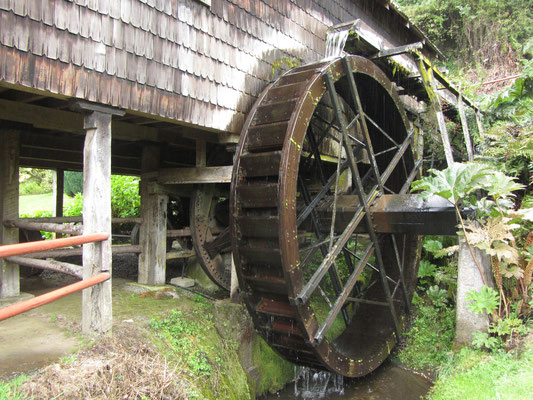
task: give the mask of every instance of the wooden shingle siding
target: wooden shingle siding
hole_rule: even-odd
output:
[[[284,58],[294,58],[306,62],[319,59],[324,52],[326,27],[372,13],[373,0],[212,0],[210,7],[196,0],[0,0],[0,81],[71,97],[76,97],[216,130],[239,132],[246,114],[261,91],[272,78],[272,64]]]

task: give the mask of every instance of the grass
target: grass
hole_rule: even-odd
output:
[[[434,372],[442,363],[447,361],[453,348],[455,329],[455,309],[448,307],[444,307],[438,308],[431,305],[418,305],[414,310],[413,320],[410,328],[406,334],[406,341],[404,346],[400,351],[398,355],[400,362],[415,370]]]
[[[429,400],[446,400],[459,399],[480,400],[491,399],[510,400],[529,399],[533,398],[533,349],[529,349],[520,355],[501,352],[489,353],[468,348],[464,348],[445,365],[429,396]]]
[[[53,193],[48,193],[44,194],[30,195],[19,196],[19,214],[34,214],[40,211],[51,211],[55,208],[55,203]],[[67,207],[74,199],[65,195],[63,199],[64,207]]]
[[[26,380],[26,375],[20,375],[15,378],[11,380],[6,382],[0,380],[0,400],[21,400],[25,398],[20,392],[19,389],[22,382]]]

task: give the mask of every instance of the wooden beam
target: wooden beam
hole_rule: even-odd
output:
[[[157,194],[162,195],[167,195],[178,198],[183,197],[190,198],[194,189],[194,185],[168,185],[160,184],[156,182],[148,182],[147,187],[148,193],[153,195]]]
[[[230,183],[232,175],[233,166],[220,166],[218,167],[207,167],[183,168],[163,169],[159,170],[159,175],[158,182],[164,184],[193,184],[216,183]]]
[[[0,99],[0,119],[34,125],[34,127],[65,132],[78,133],[83,133],[83,124],[84,118],[82,114],[70,111],[67,111],[30,104]],[[112,121],[113,138],[131,141],[145,140],[150,141],[158,141],[158,129],[136,125],[118,121]]]

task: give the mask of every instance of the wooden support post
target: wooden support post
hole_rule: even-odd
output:
[[[470,134],[464,106],[462,94],[460,92],[457,99],[457,104],[460,118],[467,152],[468,157],[468,161],[473,161],[474,157],[471,137]]]
[[[55,179],[55,188],[54,188],[56,196],[55,197],[55,217],[63,217],[63,208],[64,186],[64,169],[57,169],[55,172],[56,181]]]
[[[141,177],[140,187],[141,199],[141,218],[144,220],[140,227],[140,235],[139,240],[142,251],[139,260],[139,269],[138,282],[142,284],[157,285],[164,284],[166,277],[166,245],[167,235],[166,235],[168,195],[159,193],[150,194],[150,183],[152,182],[146,175]],[[146,145],[143,149],[141,165],[141,169],[143,174],[158,170],[160,159],[160,147],[153,145]]]
[[[83,224],[83,231],[85,235],[99,232],[109,234],[109,238],[103,242],[83,244],[83,278],[88,279],[103,272],[111,273],[112,254],[111,249],[111,123],[113,114],[123,116],[124,112],[110,108],[78,101],[75,105],[86,114],[84,118],[84,128],[86,132],[84,147]],[[82,332],[102,334],[111,333],[112,319],[111,279],[86,289],[82,295]]]
[[[18,218],[19,210],[19,177],[18,164],[20,141],[19,133],[15,131],[2,131],[0,134],[0,217],[2,221],[7,219]],[[20,294],[19,271],[19,266],[0,258],[0,298],[17,296]],[[18,243],[18,229],[14,228],[9,228],[0,223],[0,244],[4,245],[9,244]]]
[[[483,137],[484,135],[484,130],[483,125],[482,116],[480,111],[476,111],[478,112],[475,112],[477,126],[480,137]]]
[[[420,74],[431,104],[434,109],[436,115],[437,121],[443,144],[446,159],[448,167],[454,163],[451,146],[445,122],[444,115],[438,94],[432,68],[426,69],[424,62],[421,57],[418,60],[418,66]]]
[[[207,166],[207,157],[206,144],[205,140],[201,140],[197,139],[196,142],[196,166],[199,167],[203,167]]]

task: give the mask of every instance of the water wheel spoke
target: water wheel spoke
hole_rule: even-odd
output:
[[[412,169],[408,175],[406,180],[402,187],[399,191],[399,194],[404,194],[408,192],[412,183],[418,175],[423,160],[422,158],[418,160],[417,160],[414,165]]]
[[[411,144],[412,140],[414,136],[414,130],[411,130],[393,158],[381,176],[383,185],[386,181],[387,182],[398,163],[405,153]]]
[[[368,245],[362,258],[348,279],[341,294],[340,294],[327,316],[324,323],[320,327],[314,337],[315,344],[319,344],[323,339],[339,313],[342,309],[345,303],[356,283],[364,267],[372,255],[375,249],[373,243]]]
[[[324,270],[324,275],[326,272],[329,274],[334,291],[338,296],[343,288],[342,281],[340,277],[333,258],[332,262]],[[321,227],[319,219],[314,210],[311,213],[311,218],[314,229],[318,240],[321,240]],[[305,202],[308,203],[310,202],[310,198],[308,189],[303,178],[299,175],[300,188]],[[326,258],[327,250],[325,245],[319,246],[323,256]],[[345,310],[343,310],[343,315],[346,325],[349,321],[349,318]],[[323,275],[320,280],[316,281],[316,285],[318,285],[322,279]],[[316,289],[316,286],[313,288]]]
[[[376,158],[382,155],[389,153],[398,149],[398,147],[391,147],[375,154],[375,156]]]
[[[204,244],[204,247],[208,253],[211,258],[213,258],[217,255],[221,253],[226,253],[231,251],[231,242],[230,227],[226,227],[221,233],[217,235],[215,239],[208,241]]]
[[[366,114],[364,114],[365,118],[365,120],[371,123],[375,128],[379,130],[382,135],[386,137],[391,143],[393,143],[396,148],[397,148],[400,146],[386,131],[382,128],[371,118]]]
[[[344,231],[339,237],[339,238],[331,248],[331,249],[325,257],[318,268],[299,294],[296,296],[296,300],[301,303],[308,301],[311,295],[322,280],[324,276],[334,262],[339,253],[344,249],[345,245],[350,238],[353,232],[362,220],[364,216],[363,208],[361,205],[354,214],[354,216]]]
[[[298,228],[307,218],[314,210],[320,202],[326,195],[336,180],[336,172],[329,177],[327,181],[323,186],[321,190],[317,193],[313,199],[308,202],[306,206],[302,212],[298,215],[296,224]],[[341,167],[341,172],[345,170],[349,166],[345,162]],[[299,177],[299,182],[304,179]]]

